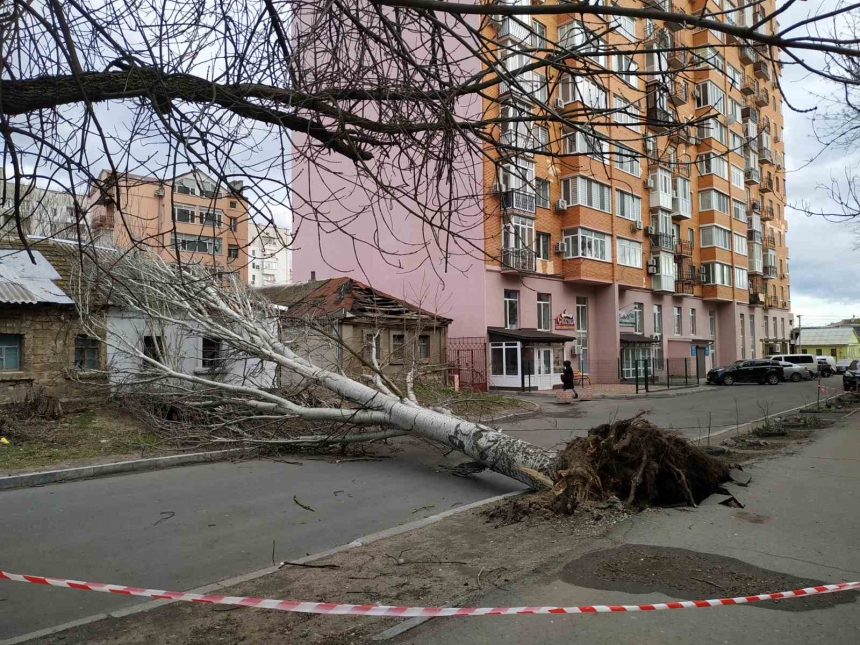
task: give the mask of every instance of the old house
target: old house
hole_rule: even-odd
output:
[[[340,277],[291,285],[260,288],[259,292],[283,308],[282,335],[309,358],[322,367],[342,369],[348,373],[359,373],[366,370],[365,364],[371,362],[373,348],[384,373],[394,376],[403,375],[413,368],[426,377],[432,375],[443,377],[446,369],[447,331],[452,321],[350,278]]]
[[[18,239],[0,239],[0,404],[23,399],[30,388],[39,388],[47,395],[63,398],[78,396],[98,386],[104,366],[104,348],[97,338],[90,337],[81,326],[69,288],[72,256],[66,248],[70,243],[32,240],[27,251]]]

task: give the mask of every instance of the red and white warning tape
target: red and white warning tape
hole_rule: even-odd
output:
[[[475,608],[386,606],[325,603],[214,595],[206,595],[59,579],[17,574],[0,571],[0,579],[89,591],[171,600],[223,605],[242,606],[312,614],[353,615],[406,617],[419,617],[556,614],[583,614],[652,611],[676,609],[703,608],[752,603],[761,601],[786,599],[860,589],[860,582],[849,582],[823,585],[796,590],[732,598],[684,601],[637,605],[603,605],[562,607],[544,606],[522,607],[493,607]]]

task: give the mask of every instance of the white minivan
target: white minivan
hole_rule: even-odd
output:
[[[788,354],[786,355],[778,355],[768,356],[766,360],[779,361],[783,361],[798,365],[806,366],[811,371],[817,374],[819,370],[819,364],[816,358],[823,358],[808,354]]]

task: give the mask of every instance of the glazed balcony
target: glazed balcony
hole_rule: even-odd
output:
[[[536,202],[534,193],[520,190],[509,190],[501,193],[501,203],[503,211],[515,211],[533,214],[536,212]]]
[[[755,51],[751,47],[747,45],[742,46],[738,47],[738,53],[740,61],[745,65],[751,65],[758,61],[758,57]]]
[[[763,266],[763,275],[765,279],[775,279],[777,276],[777,268],[775,265],[765,264]]]
[[[662,251],[674,252],[675,246],[675,239],[671,234],[659,233],[655,233],[650,236],[652,254]]]
[[[745,181],[746,185],[757,185],[761,183],[761,177],[760,172],[758,168],[746,168],[745,173]]]

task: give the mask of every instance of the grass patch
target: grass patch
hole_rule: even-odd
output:
[[[512,410],[528,408],[528,404],[515,398],[481,392],[465,391],[456,392],[451,388],[428,384],[416,384],[415,389],[416,396],[421,404],[430,407],[443,407],[451,410],[459,416],[473,420],[479,420],[501,414]]]

